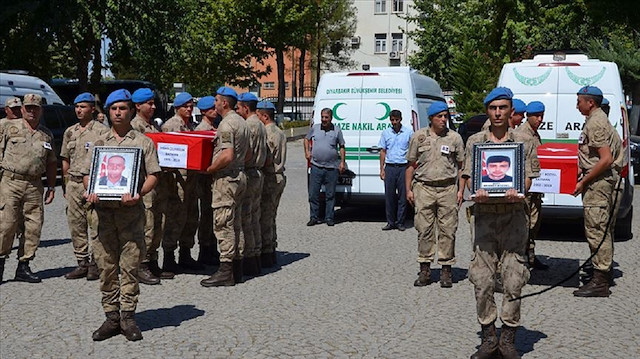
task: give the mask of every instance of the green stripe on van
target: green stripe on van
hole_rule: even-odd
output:
[[[542,139],[541,141],[543,144],[548,143],[568,143],[577,144],[579,140],[575,139]]]
[[[345,158],[347,160],[374,160],[378,161],[380,157],[377,155],[346,155]]]

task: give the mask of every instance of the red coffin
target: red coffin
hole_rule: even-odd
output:
[[[178,168],[201,171],[206,170],[211,163],[213,150],[213,141],[216,135],[216,131],[192,131],[190,132],[176,132],[146,133],[154,142],[158,151],[158,156],[161,167]]]
[[[537,152],[541,167],[541,169],[557,169],[561,170],[560,187],[560,193],[573,194],[577,182],[578,170],[578,160],[577,156],[578,150],[578,145],[574,143],[555,143],[549,142],[538,147]]]

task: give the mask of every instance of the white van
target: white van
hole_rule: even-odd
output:
[[[311,124],[320,122],[320,113],[323,108],[333,109],[332,123],[341,128],[345,140],[347,168],[356,175],[351,179],[341,176],[336,191],[336,198],[339,203],[375,201],[384,203],[384,184],[379,175],[379,157],[380,149],[378,145],[382,131],[390,125],[389,117],[390,111],[396,109],[402,111],[402,124],[415,130],[429,125],[427,110],[434,101],[444,101],[442,90],[436,81],[408,67],[384,67],[361,71],[324,74],[320,79],[314,103],[314,113]]]
[[[25,94],[32,93],[42,96],[44,104],[55,104],[64,105],[64,103],[54,90],[44,81],[36,77],[21,74],[17,74],[4,72],[0,72],[0,103],[3,107],[7,98],[14,96],[22,99]]]
[[[504,65],[497,85],[512,89],[515,98],[519,98],[526,103],[536,100],[544,103],[545,107],[544,121],[538,130],[543,143],[550,142],[576,143],[584,125],[584,116],[576,109],[577,93],[580,88],[589,85],[596,86],[602,90],[605,98],[610,102],[609,120],[622,138],[626,159],[630,157],[628,117],[622,85],[617,64],[591,59],[582,54],[572,54],[557,53],[538,55],[532,59]],[[564,194],[543,194],[543,214],[549,216],[569,218],[581,218],[583,213],[581,197]],[[623,171],[623,184],[624,190],[617,221],[616,234],[617,238],[631,238],[631,227],[634,178],[632,166],[627,165]]]

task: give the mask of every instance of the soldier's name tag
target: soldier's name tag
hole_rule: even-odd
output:
[[[51,144],[47,142],[43,142],[43,147],[48,150],[52,150],[52,148]]]
[[[587,137],[583,134],[585,133],[581,133],[578,140],[578,144],[582,145],[583,144],[585,143],[585,137]]]
[[[85,145],[85,149],[88,150],[90,148],[91,144],[91,142],[86,142]]]
[[[442,145],[441,148],[441,153],[445,154],[449,154],[450,153],[450,149],[449,146],[445,145]]]

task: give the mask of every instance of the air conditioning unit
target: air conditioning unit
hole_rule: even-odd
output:
[[[361,40],[359,36],[356,36],[351,38],[351,46],[359,46],[360,44],[360,40]]]
[[[393,51],[389,52],[389,59],[395,60],[396,59],[400,59],[400,53],[396,51]]]

